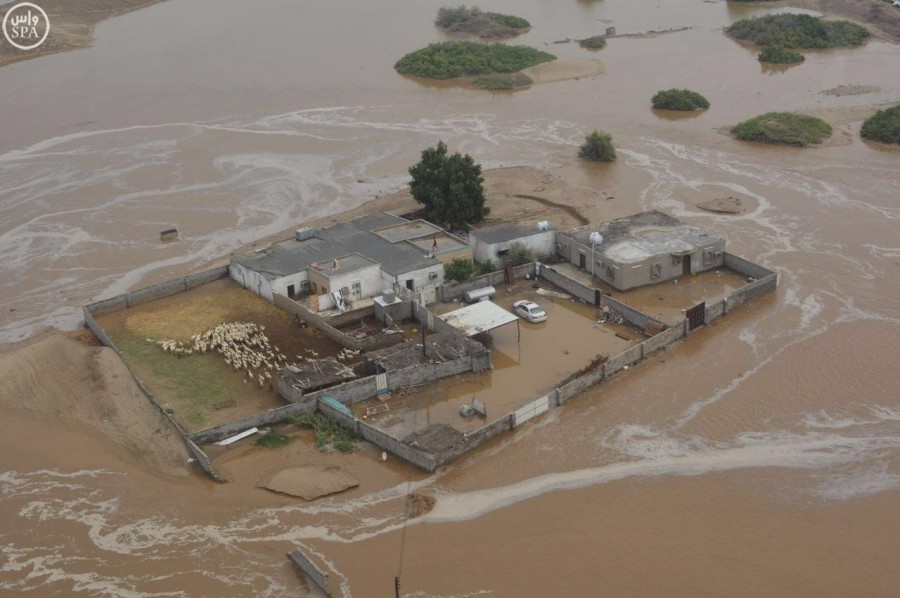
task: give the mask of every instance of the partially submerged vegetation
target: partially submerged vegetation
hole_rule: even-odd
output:
[[[653,96],[652,101],[653,108],[660,109],[687,111],[691,111],[701,109],[707,109],[710,105],[708,100],[700,94],[690,90],[673,88],[668,90],[662,90],[658,92]]]
[[[254,445],[267,448],[277,448],[288,444],[292,441],[287,435],[282,434],[273,428],[269,430],[264,434],[258,437]]]
[[[820,143],[831,136],[832,127],[826,122],[818,118],[785,112],[769,112],[738,124],[731,129],[731,133],[739,140],[775,144],[783,144],[795,146],[806,146]]]
[[[606,45],[606,37],[602,35],[598,35],[579,40],[579,44],[582,48],[591,49],[603,49]]]
[[[792,64],[804,62],[805,58],[801,53],[778,46],[766,46],[758,56],[758,61],[762,63],[783,64]]]
[[[465,41],[450,41],[435,43],[406,55],[395,64],[395,70],[402,74],[442,80],[451,79],[468,75],[473,76],[495,73],[512,73],[534,65],[555,60],[554,55],[527,46],[510,46],[502,44],[488,44]]]
[[[597,161],[613,161],[617,158],[610,134],[595,130],[585,137],[585,142],[579,147],[579,157],[590,160]]]
[[[484,75],[480,75],[472,79],[473,84],[483,89],[499,91],[506,91],[529,85],[533,82],[528,76],[522,73],[513,73],[509,74],[503,73],[492,73]]]
[[[439,27],[447,31],[473,34],[483,38],[515,36],[529,29],[531,25],[525,18],[499,13],[481,11],[478,7],[467,7],[463,5],[456,7],[443,7],[439,9],[435,24]]]
[[[860,133],[862,137],[868,140],[892,144],[900,144],[900,105],[887,109],[881,110],[866,120],[863,125]]]
[[[321,451],[330,446],[343,453],[349,453],[355,451],[354,441],[358,436],[352,431],[316,412],[292,416],[289,419],[292,423],[303,429],[314,431],[316,445]]]
[[[762,16],[738,21],[726,29],[727,34],[736,39],[752,42],[761,46],[792,48],[827,48],[843,46],[856,46],[863,43],[870,33],[866,28],[848,21],[827,21],[810,15],[789,13]]]

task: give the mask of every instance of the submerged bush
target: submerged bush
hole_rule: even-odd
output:
[[[784,144],[796,146],[804,146],[821,143],[831,135],[832,129],[828,123],[818,118],[784,112],[771,112],[750,119],[735,126],[731,129],[731,133],[740,140],[776,144]]]
[[[313,431],[317,448],[324,449],[330,445],[341,452],[348,453],[355,449],[353,442],[357,437],[354,432],[316,412],[312,412],[288,417],[289,421],[301,428]]]
[[[690,111],[700,109],[707,109],[710,105],[707,99],[699,93],[690,90],[673,88],[668,90],[662,90],[656,93],[651,100],[654,108],[671,110]]]
[[[596,161],[614,161],[616,158],[616,153],[612,141],[611,135],[595,130],[585,137],[585,143],[580,146],[579,153],[579,157]]]
[[[590,49],[603,49],[606,45],[606,37],[602,35],[598,35],[583,39],[579,41],[579,45],[583,48]]]
[[[804,62],[805,58],[801,53],[781,47],[774,46],[764,47],[762,52],[758,56],[758,61],[762,63],[785,64],[791,64]]]
[[[863,125],[861,131],[861,136],[866,139],[885,143],[900,144],[900,106],[896,106],[891,108],[883,110],[879,110],[876,114],[866,120]]]
[[[853,46],[862,44],[865,39],[871,35],[867,29],[857,24],[846,21],[827,21],[810,15],[789,13],[762,16],[738,21],[726,29],[726,33],[733,38],[752,42],[758,45],[791,48],[827,48],[841,46]]]
[[[433,44],[406,55],[395,64],[395,70],[402,74],[418,76],[435,79],[450,79],[466,75],[481,75],[491,73],[512,73],[534,65],[555,60],[554,55],[525,46],[510,46],[503,44],[487,44],[465,41],[450,41]]]

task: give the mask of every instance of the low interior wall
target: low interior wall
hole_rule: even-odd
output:
[[[466,442],[440,454],[435,456],[436,467],[446,464],[460,456],[485,444],[490,440],[504,433],[513,429],[513,417],[511,413],[505,415],[497,420],[480,428],[472,433],[466,434]]]
[[[594,288],[585,286],[578,282],[554,270],[552,266],[542,264],[540,270],[540,277],[545,279],[576,297],[592,305],[597,305],[597,292]]]
[[[375,428],[364,422],[357,420],[357,426],[358,432],[363,438],[385,450],[400,457],[405,460],[429,472],[433,472],[438,466],[433,455],[417,449],[382,431]]]
[[[668,327],[667,324],[627,305],[619,301],[608,295],[603,294],[601,297],[601,306],[607,306],[621,314],[628,323],[643,330],[652,322],[664,328]]]

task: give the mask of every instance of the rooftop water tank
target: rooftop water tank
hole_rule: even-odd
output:
[[[539,221],[537,224],[538,230],[545,231],[549,230],[550,226],[549,221],[543,220],[545,221]]]
[[[603,240],[602,235],[598,232],[592,232],[589,236],[590,242],[594,245],[598,245],[602,244]]]

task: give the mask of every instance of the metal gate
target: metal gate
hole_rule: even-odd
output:
[[[375,379],[376,377],[376,391],[378,395],[385,393],[389,390],[388,386],[387,373],[377,373]]]
[[[688,332],[705,324],[705,311],[706,307],[705,302],[701,302],[685,312],[685,316],[688,321]]]
[[[549,395],[545,395],[539,399],[522,407],[514,412],[513,417],[513,427],[517,427],[523,423],[531,419],[548,411],[549,409]]]

